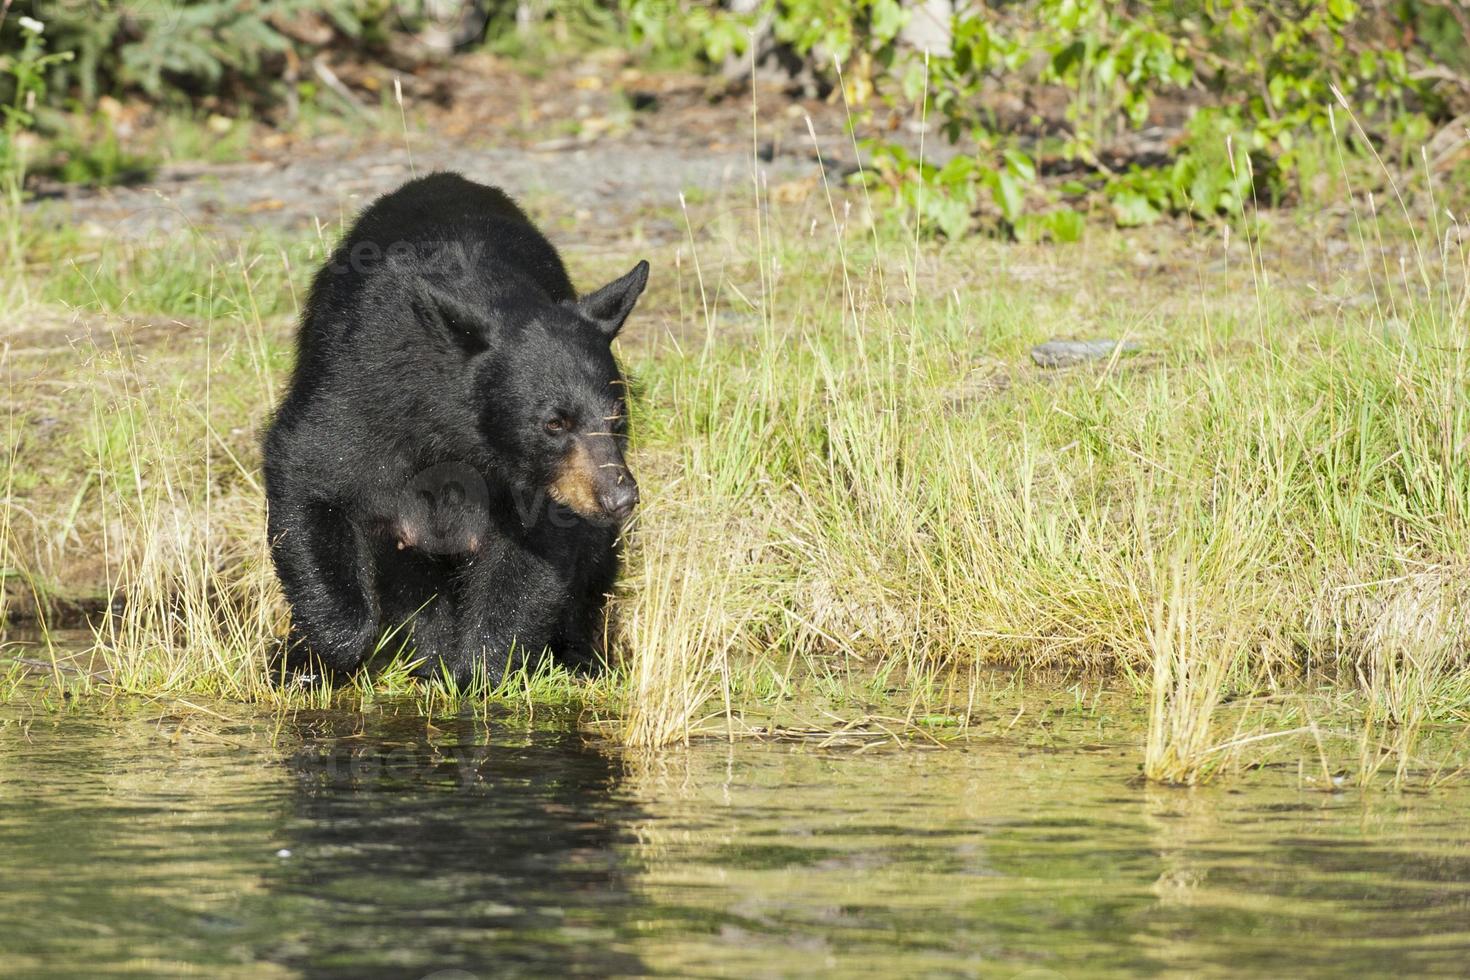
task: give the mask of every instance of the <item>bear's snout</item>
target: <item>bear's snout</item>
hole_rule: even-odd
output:
[[[637,485],[630,476],[625,475],[621,481],[603,489],[597,494],[599,504],[604,512],[610,517],[621,522],[630,517],[639,500],[639,493]]]
[[[588,520],[597,521],[611,520],[620,522],[630,516],[639,499],[637,484],[627,467],[619,447],[612,438],[578,438],[560,464],[550,487],[551,496],[559,503],[570,508]]]

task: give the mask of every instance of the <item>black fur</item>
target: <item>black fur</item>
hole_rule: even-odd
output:
[[[387,632],[409,622],[409,638],[426,674],[445,672],[463,684],[480,669],[495,682],[512,663],[549,651],[571,663],[594,658],[606,599],[618,572],[620,528],[638,498],[625,462],[624,382],[609,347],[647,282],[647,263],[579,301],[554,248],[505,193],[450,173],[415,180],[370,205],[315,279],[299,331],[296,369],[264,444],[271,552],[293,614],[284,666],[293,670],[351,672],[372,656]]]

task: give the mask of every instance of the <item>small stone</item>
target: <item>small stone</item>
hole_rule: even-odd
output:
[[[1111,357],[1116,352],[1133,352],[1140,349],[1138,344],[1131,342],[1121,342],[1110,339],[1081,341],[1055,340],[1034,347],[1031,351],[1032,360],[1041,368],[1058,368]]]

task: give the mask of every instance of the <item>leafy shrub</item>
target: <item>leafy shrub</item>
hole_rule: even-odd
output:
[[[291,57],[305,55],[324,38],[358,38],[389,13],[386,0],[375,5],[367,0],[132,0],[18,0],[6,22],[0,22],[0,51],[22,42],[21,18],[42,24],[50,51],[73,53],[71,58],[47,66],[46,87],[55,99],[74,99],[89,107],[101,96],[138,92],[155,101],[180,101],[221,94],[265,108],[276,103],[283,94],[283,67]],[[0,87],[0,100],[10,94]]]
[[[620,25],[627,43],[668,63],[696,53],[715,65],[746,53],[753,36],[781,46],[835,85],[860,115],[886,105],[926,105],[926,114],[959,153],[937,167],[893,145],[874,145],[874,178],[892,191],[893,204],[941,235],[960,236],[987,222],[1021,237],[1075,238],[1075,206],[1100,196],[1118,224],[1143,224],[1178,212],[1207,217],[1237,213],[1248,196],[1264,203],[1291,198],[1316,137],[1328,132],[1335,89],[1353,104],[1378,146],[1407,143],[1467,107],[1470,13],[1448,0],[1285,0],[1267,5],[1251,0],[1015,0],[993,3],[955,0],[947,50],[924,58],[903,40],[918,0],[767,0],[755,5],[729,0],[572,0],[528,9],[565,22]],[[223,97],[268,112],[285,95],[287,69],[329,42],[373,46],[395,30],[414,30],[415,0],[16,0],[0,24],[0,51],[25,51],[39,42],[21,27],[22,20],[44,24],[44,50],[62,54],[28,68],[26,97],[91,106],[103,94],[139,93],[158,101]],[[14,54],[0,68],[0,104],[11,106],[8,126],[18,128],[22,82]],[[484,0],[474,9],[492,24],[510,24],[520,9],[509,0]],[[1178,135],[1148,153],[1129,152],[1129,144],[1155,128]],[[1075,177],[1060,190],[1037,175],[1062,168]],[[999,110],[1000,96],[1028,95],[1021,109]]]
[[[45,78],[47,70],[65,62],[71,55],[67,52],[48,52],[44,35],[44,24],[22,14],[13,21],[12,26],[16,43],[0,52],[0,83],[4,83],[0,99],[0,201],[8,212],[19,206],[27,164],[23,137],[34,122],[35,106],[46,91]],[[11,254],[18,256],[18,228],[12,219],[4,223],[11,239]]]
[[[1086,167],[1093,175],[1085,185],[1103,194],[1119,224],[1143,224],[1169,213],[1191,212],[1204,217],[1237,212],[1247,196],[1276,201],[1289,195],[1303,139],[1328,131],[1335,86],[1365,119],[1396,122],[1400,130],[1424,130],[1412,120],[1445,119],[1449,113],[1440,89],[1467,90],[1456,70],[1470,70],[1462,21],[1470,18],[1435,0],[1408,0],[1368,5],[1349,0],[1291,0],[1270,5],[1246,0],[1133,0],[1026,0],[1001,4],[955,4],[948,51],[926,58],[904,48],[901,31],[912,12],[896,0],[772,0],[744,17],[712,4],[685,6],[682,24],[638,33],[638,40],[655,43],[691,31],[703,38],[711,60],[742,50],[756,24],[767,23],[774,37],[834,76],[841,65],[846,95],[862,109],[870,99],[916,105],[922,98],[947,139],[968,151],[935,168],[895,146],[876,146],[878,179],[893,189],[897,205],[920,215],[929,227],[951,237],[971,230],[979,210],[993,211],[999,225],[1023,235],[1023,216],[1056,213],[1057,197],[1037,185],[1039,154]],[[1102,152],[1152,124],[1200,105],[1165,159],[1108,165]],[[1018,88],[1052,93],[1066,102],[1059,132],[1045,132],[1029,119],[997,119],[993,95]],[[667,16],[668,0],[621,0],[629,24],[644,21],[655,5]]]

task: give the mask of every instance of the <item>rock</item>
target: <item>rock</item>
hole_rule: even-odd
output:
[[[900,30],[899,39],[900,43],[916,51],[925,52],[936,58],[946,58],[952,55],[952,30],[956,4],[951,0],[911,0],[904,5],[910,16]]]
[[[1132,352],[1140,349],[1138,344],[1131,342],[1121,342],[1110,339],[1081,341],[1055,340],[1034,347],[1031,351],[1032,360],[1041,368],[1059,368],[1111,357],[1116,351]]]

